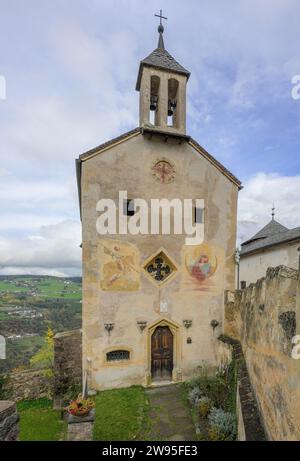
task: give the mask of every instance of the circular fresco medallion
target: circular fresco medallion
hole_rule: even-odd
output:
[[[186,257],[186,262],[185,260],[186,267],[191,277],[198,282],[202,282],[209,278],[216,272],[218,265],[217,258],[214,251],[212,247],[206,244],[201,244],[200,246],[196,246]]]
[[[172,164],[169,160],[163,159],[159,159],[161,160],[156,161],[152,167],[152,172],[155,179],[160,182],[165,184],[170,183],[175,180],[175,175],[176,173],[174,164]]]

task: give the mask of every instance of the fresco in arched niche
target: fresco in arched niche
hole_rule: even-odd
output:
[[[115,240],[106,239],[99,242],[99,254],[101,266],[100,285],[103,291],[134,291],[139,289],[140,285],[139,253],[137,248],[130,244]]]
[[[224,251],[219,247],[205,243],[198,246],[183,246],[183,260],[184,268],[182,280],[182,290],[199,291],[205,293],[210,293],[214,294],[223,290],[222,278],[224,274]]]

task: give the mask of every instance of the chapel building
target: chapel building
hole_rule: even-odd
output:
[[[140,62],[136,86],[140,96],[139,114],[140,118],[138,127],[79,156],[76,162],[82,227],[83,277],[83,372],[89,388],[97,390],[140,384],[146,386],[159,381],[177,382],[191,377],[199,366],[218,367],[222,360],[222,350],[218,337],[223,332],[224,318],[224,290],[235,290],[235,255],[238,192],[241,187],[240,181],[186,133],[186,88],[191,74],[169,54],[164,45],[162,24],[160,24],[158,46],[151,54]],[[203,207],[192,208],[193,224],[204,226],[204,241],[198,244],[187,244],[185,233],[176,233],[174,228],[167,234],[161,230],[157,233],[124,233],[119,231],[115,233],[99,234],[97,226],[101,209],[98,203],[102,198],[115,202],[117,217],[127,223],[136,218],[141,199],[149,203],[154,199],[178,200],[182,202],[186,199],[203,200]],[[128,195],[120,202],[120,191]]]

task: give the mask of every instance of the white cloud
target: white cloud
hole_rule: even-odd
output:
[[[0,238],[0,272],[4,274],[8,273],[47,274],[51,275],[60,273],[67,275],[81,274],[81,250],[80,246],[81,240],[81,232],[80,223],[76,221],[64,221],[54,225],[50,225],[41,227],[36,235],[30,235],[22,239]]]
[[[18,177],[6,171],[1,171],[0,176],[1,216],[0,225],[0,231],[17,230],[22,230],[26,231],[40,228],[43,225],[55,224],[59,221],[68,218],[74,218],[78,212],[78,202],[75,177],[71,178],[66,176],[64,181],[50,175],[47,179],[42,179],[34,177]]]
[[[39,203],[52,200],[56,200],[65,197],[73,199],[68,180],[64,182],[58,181],[55,182],[55,178],[51,179],[45,179],[41,180],[35,177],[33,182],[26,178],[19,178],[6,171],[4,175],[0,173],[0,191],[1,199],[3,200],[2,205],[12,201],[15,205],[20,203],[31,207]]]

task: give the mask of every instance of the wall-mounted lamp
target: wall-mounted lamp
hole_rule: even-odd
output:
[[[192,326],[192,320],[183,320],[183,325],[186,326],[184,327],[188,329],[189,328]]]
[[[139,326],[141,332],[144,332],[142,331],[146,328],[147,324],[147,321],[137,321],[137,325]]]
[[[217,320],[213,319],[210,323],[210,324],[213,329],[214,330],[219,324],[219,322]]]
[[[114,323],[105,323],[104,325],[106,330],[108,332],[109,336],[114,327]]]

